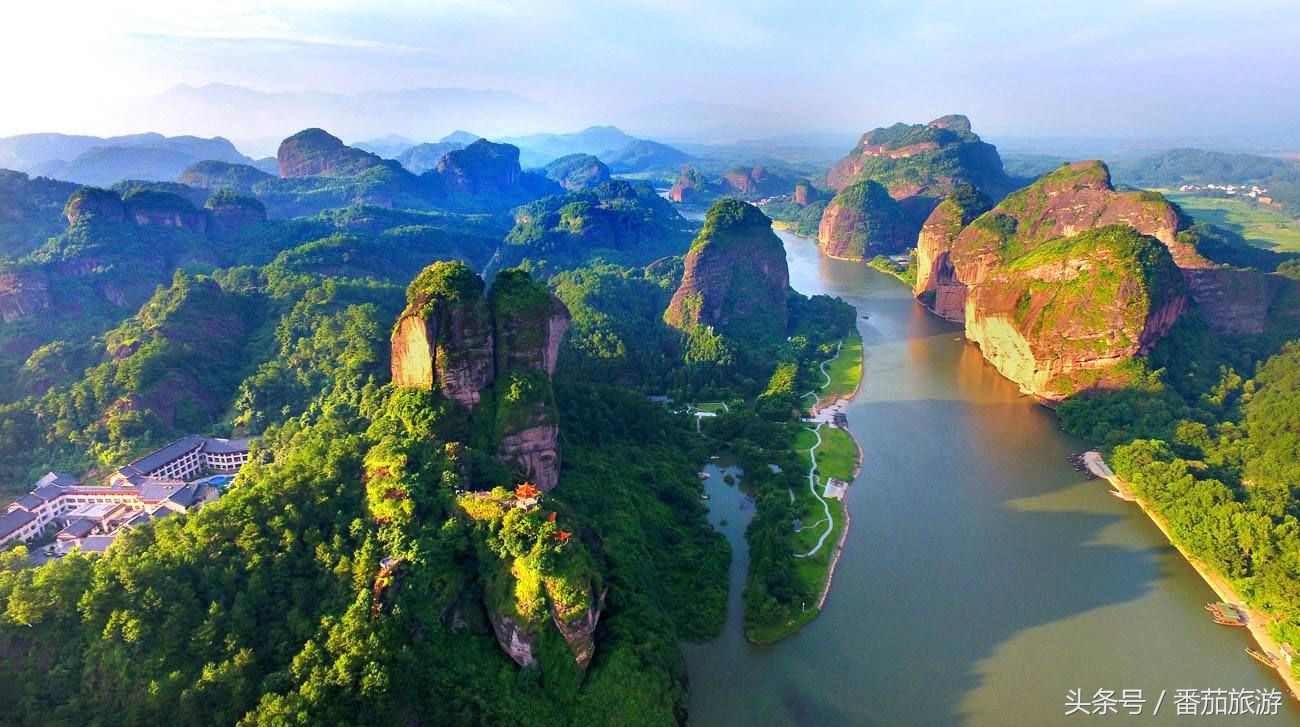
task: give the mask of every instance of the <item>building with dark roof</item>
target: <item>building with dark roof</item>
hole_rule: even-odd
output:
[[[40,533],[36,515],[30,511],[19,509],[12,509],[0,516],[0,544],[13,539],[28,540]]]
[[[103,482],[81,486],[74,475],[51,472],[40,478],[29,493],[8,506],[0,523],[0,545],[11,540],[31,540],[52,523],[63,527],[61,542],[77,543],[92,536],[81,533],[82,525],[67,529],[83,519],[92,521],[100,532],[109,533],[124,525],[139,525],[137,513],[157,517],[198,507],[217,498],[220,492],[210,484],[186,482],[205,471],[227,474],[236,473],[248,460],[252,438],[212,438],[192,434],[142,456],[116,470]]]
[[[159,449],[149,453],[118,469],[112,476],[112,480],[141,484],[144,478],[172,480],[187,480],[206,470],[224,473],[236,472],[248,461],[251,438],[226,439],[222,438],[206,438],[196,434],[175,441]]]
[[[82,517],[71,521],[56,535],[56,541],[62,541],[71,540],[84,538],[92,533],[98,524],[95,520],[86,517]]]

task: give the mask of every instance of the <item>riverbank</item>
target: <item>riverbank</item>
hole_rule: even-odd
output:
[[[832,358],[822,362],[819,368],[826,381],[817,389],[807,393],[814,397],[809,421],[816,420],[815,426],[801,431],[795,442],[795,450],[806,457],[808,489],[790,492],[792,501],[801,504],[801,522],[807,523],[793,535],[797,561],[796,575],[803,584],[816,594],[812,605],[807,604],[793,617],[782,623],[746,629],[746,640],[756,644],[770,644],[792,635],[816,618],[825,604],[846,542],[851,519],[844,497],[826,497],[819,491],[824,489],[828,478],[851,482],[862,469],[863,449],[847,429],[833,425],[834,414],[842,416],[847,405],[862,389],[865,365],[861,335],[855,331],[853,336],[841,342]]]
[[[1293,697],[1300,701],[1300,681],[1292,674],[1291,667],[1282,657],[1282,647],[1268,632],[1269,615],[1257,608],[1250,606],[1230,582],[1191,554],[1172,538],[1166,520],[1157,513],[1141,498],[1136,496],[1124,481],[1111,470],[1097,451],[1085,452],[1083,461],[1091,473],[1109,482],[1118,492],[1132,499],[1159,529],[1165,537],[1219,597],[1223,601],[1239,607],[1247,616],[1247,627],[1259,646],[1276,660],[1275,670]]]

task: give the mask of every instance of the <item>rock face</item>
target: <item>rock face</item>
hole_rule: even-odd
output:
[[[211,197],[206,204],[210,227],[216,232],[229,233],[252,227],[265,222],[267,218],[266,208],[261,202],[254,198],[222,190]]]
[[[745,198],[786,194],[791,192],[793,182],[789,178],[773,173],[764,166],[755,166],[751,168],[734,168],[724,173],[720,181],[723,194],[732,194]]]
[[[121,198],[116,192],[92,187],[81,187],[72,194],[65,207],[65,215],[70,225],[75,225],[80,221],[91,216],[113,222],[121,222],[125,220],[125,210]]]
[[[1190,303],[1185,275],[1215,272],[1212,265],[1177,237],[1184,223],[1176,208],[1158,194],[1115,192],[1105,165],[1094,161],[1065,165],[981,214],[988,201],[969,190],[957,190],[928,217],[918,245],[918,278],[914,293],[941,315],[965,323],[967,337],[978,344],[987,359],[1023,389],[1046,401],[1056,401],[1083,389],[1120,384],[1124,372],[1121,362],[1143,354],[1170,329]]]
[[[579,154],[564,155],[545,166],[546,177],[557,182],[567,191],[579,191],[592,188],[611,180],[609,168],[598,158],[589,154]]]
[[[499,272],[489,297],[484,297],[484,282],[462,262],[438,262],[425,269],[408,287],[408,304],[395,325],[392,338],[392,375],[395,386],[438,391],[493,424],[495,456],[518,476],[547,491],[558,485],[560,462],[557,421],[550,379],[556,365],[560,344],[570,320],[568,310],[546,287],[521,270]],[[485,391],[493,386],[492,406],[481,412]]]
[[[697,325],[711,326],[734,339],[742,341],[768,341],[783,336],[788,322],[787,301],[789,278],[783,245],[771,229],[771,220],[753,206],[733,198],[723,198],[710,207],[703,228],[686,256],[684,276],[665,313],[665,322],[674,327],[688,329]]]
[[[1115,366],[1146,351],[1167,334],[1188,305],[1179,273],[1167,249],[1157,240],[1118,224],[1045,243],[1023,256],[990,271],[982,282],[969,290],[965,303],[966,334],[1002,374],[1044,401],[1058,401],[1082,389],[1108,385],[1118,380],[1111,375]]]
[[[174,193],[145,189],[138,189],[127,194],[123,199],[123,203],[127,219],[137,225],[146,226],[150,225],[178,228],[201,234],[206,231],[208,217],[188,200]]]
[[[558,358],[559,346],[570,321],[569,311],[543,284],[532,280],[525,272],[515,270],[501,272],[495,279],[489,301],[495,325],[496,370],[502,385],[498,386],[496,428],[498,433],[497,458],[523,477],[546,492],[558,485],[560,464],[557,417],[550,382]]]
[[[1253,270],[1222,268],[1191,268],[1183,271],[1190,295],[1212,329],[1219,334],[1235,335],[1263,333],[1280,289],[1287,281],[1279,276],[1265,275]]]
[[[598,598],[589,598],[591,606],[576,618],[565,621],[553,604],[551,610],[553,622],[573,652],[576,665],[582,670],[586,670],[594,654],[595,648],[594,634],[603,608],[605,594],[603,591]]]
[[[699,170],[688,164],[684,164],[681,168],[677,179],[669,192],[669,199],[674,202],[687,204],[700,203],[716,195],[716,191]]]
[[[963,228],[990,208],[991,201],[972,186],[965,185],[954,190],[928,217],[920,232],[917,247],[917,279],[913,293],[937,314],[951,320],[960,321],[964,319],[966,287],[956,276],[949,254],[953,241]]]
[[[464,148],[448,152],[439,162],[435,170],[441,176],[448,193],[474,195],[505,192],[519,184],[521,176],[518,148],[508,144],[497,144],[482,138]]]
[[[809,180],[801,179],[796,184],[793,193],[793,201],[800,206],[806,206],[817,199],[819,195],[817,190]]]
[[[969,119],[959,115],[948,115],[924,125],[897,124],[886,128],[878,128],[864,134],[855,148],[835,165],[827,177],[827,183],[838,191],[863,179],[870,179],[881,183],[895,200],[899,201],[910,221],[919,226],[937,203],[960,185],[972,185],[993,199],[999,199],[1013,189],[1014,183],[1005,173],[995,147],[984,142],[971,131]]]
[[[679,175],[669,193],[669,199],[676,202],[691,204],[706,204],[723,195],[752,199],[792,193],[794,186],[793,180],[761,166],[732,168],[716,179],[710,179],[692,165],[686,164],[681,167]]]
[[[896,253],[910,248],[916,239],[917,229],[906,219],[900,206],[878,182],[863,180],[845,188],[837,194],[824,211],[818,231],[818,238],[826,255],[840,259],[865,260],[880,254]]]
[[[494,609],[488,608],[488,616],[498,643],[505,652],[521,667],[536,668],[539,664],[534,654],[536,637],[528,634],[508,615],[499,613]]]
[[[941,260],[946,267],[941,271],[946,284],[953,287],[951,296],[959,296],[958,286],[969,288],[982,282],[989,273],[1005,262],[1047,241],[1114,224],[1127,225],[1166,244],[1179,267],[1211,267],[1210,263],[1196,253],[1193,247],[1178,241],[1177,235],[1184,223],[1176,208],[1159,194],[1143,192],[1120,193],[1113,189],[1106,166],[1098,161],[1085,161],[1063,166],[1027,187],[1013,193],[991,210],[975,219],[944,246],[945,235],[927,238],[926,256],[930,261]],[[955,311],[945,307],[944,315],[960,321]]]
[[[438,163],[447,153],[464,148],[464,143],[452,141],[444,141],[436,143],[423,143],[410,148],[397,155],[396,160],[409,171],[415,174],[421,174],[430,170],[436,169]]]
[[[319,128],[309,128],[284,139],[277,152],[277,161],[281,177],[288,178],[315,176],[341,177],[354,175],[373,167],[382,165],[384,161],[377,155],[347,146],[338,138]]]
[[[39,311],[49,308],[51,302],[48,287],[48,281],[44,275],[34,271],[5,270],[0,272],[0,319],[8,324]]]
[[[399,318],[392,339],[392,372],[394,384],[400,387],[431,389],[435,386],[446,396],[470,410],[481,400],[480,392],[495,381],[492,324],[485,299],[483,280],[463,263],[439,262],[427,267],[408,288],[408,306]]]

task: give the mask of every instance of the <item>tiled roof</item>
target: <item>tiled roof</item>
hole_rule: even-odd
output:
[[[50,472],[40,478],[36,483],[36,488],[38,489],[44,486],[53,484],[65,487],[76,484],[77,479],[73,474]]]
[[[59,535],[67,535],[74,538],[80,538],[84,537],[94,529],[97,523],[89,518],[80,518],[71,522],[59,532]]]
[[[149,502],[159,502],[173,497],[176,492],[184,488],[184,483],[177,481],[155,480],[151,478],[143,478],[139,494],[140,499]]]
[[[46,501],[55,499],[67,490],[67,486],[52,483],[43,485],[35,489],[32,494],[37,496]]]
[[[35,519],[35,515],[25,510],[13,510],[0,516],[0,537],[6,537],[16,532],[31,522]]]
[[[31,493],[20,498],[16,502],[17,504],[27,510],[33,510],[45,504],[46,500],[33,493]]]
[[[114,536],[102,535],[97,536],[89,536],[82,539],[80,543],[81,551],[86,552],[103,553],[114,541]]]
[[[172,502],[184,508],[190,508],[198,498],[199,485],[191,485],[180,489],[173,493],[168,499]]]
[[[129,463],[126,468],[132,468],[141,473],[146,474],[163,466],[187,453],[204,445],[206,439],[198,435],[191,435],[175,441],[159,449],[149,453]]]
[[[243,438],[224,439],[222,438],[210,438],[206,440],[203,446],[203,452],[220,453],[248,452],[250,443],[254,439],[249,437]]]

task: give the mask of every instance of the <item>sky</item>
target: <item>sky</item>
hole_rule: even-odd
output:
[[[1239,2],[1151,0],[1064,2],[827,1],[823,2],[671,0],[423,1],[119,2],[13,2],[0,12],[0,100],[0,135],[44,131],[106,134],[150,130],[181,134],[196,122],[151,105],[148,119],[130,115],[131,99],[153,96],[177,85],[230,84],[268,92],[318,91],[347,94],[429,87],[504,90],[546,105],[549,131],[568,131],[593,123],[615,123],[631,131],[705,140],[800,132],[854,132],[897,121],[919,122],[952,112],[966,113],[983,136],[1160,137],[1251,136],[1263,141],[1300,139],[1300,6],[1293,0]],[[215,111],[214,125],[241,115],[241,108]],[[365,112],[381,127],[382,109]]]

